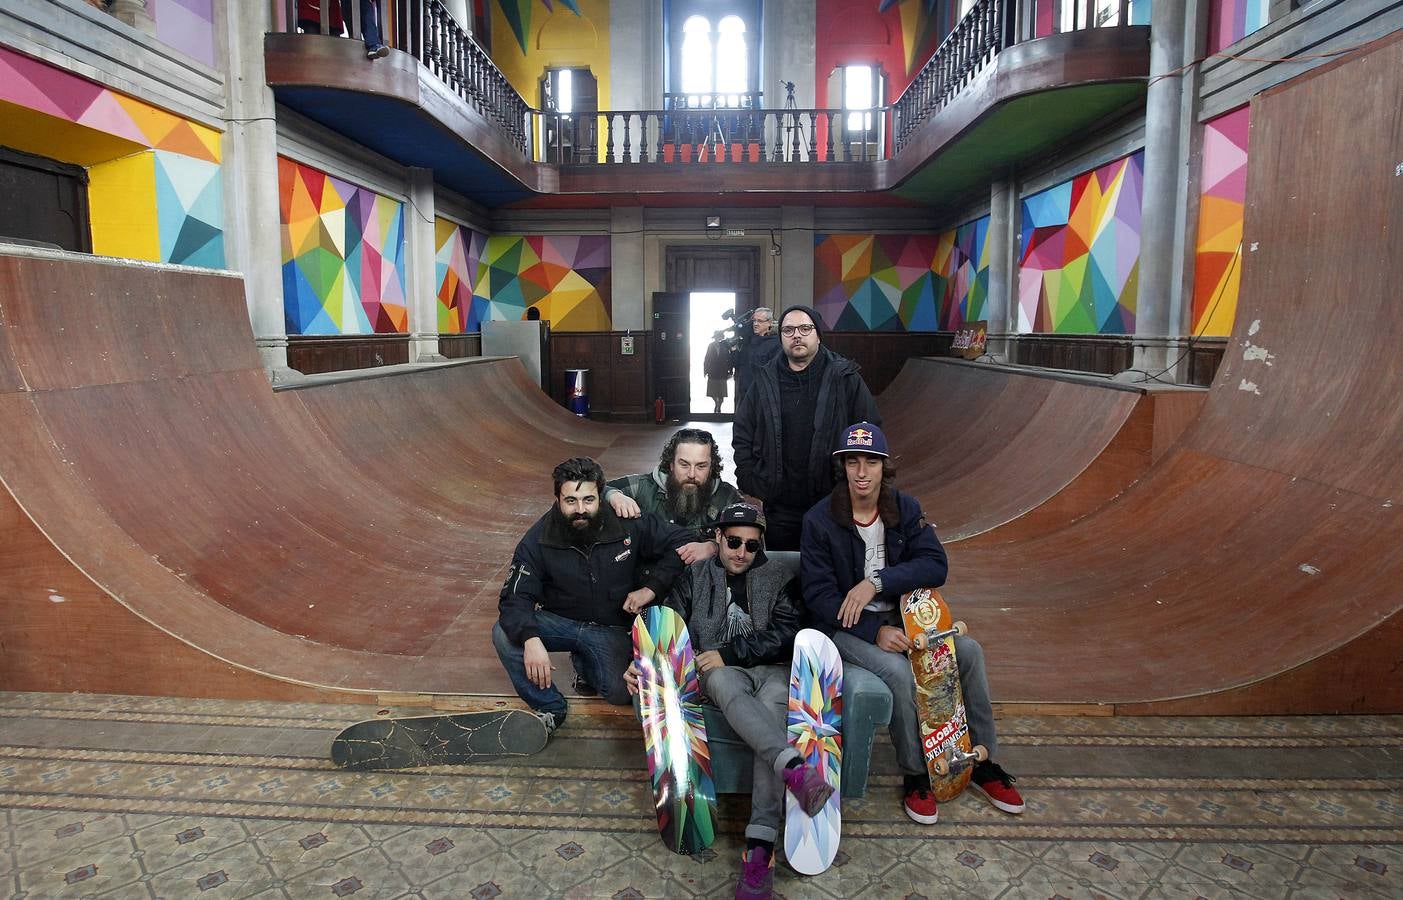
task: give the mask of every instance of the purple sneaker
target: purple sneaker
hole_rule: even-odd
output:
[[[736,887],[735,896],[736,900],[771,900],[773,892],[773,874],[774,858],[773,851],[767,851],[762,847],[756,847],[744,853],[741,874]]]
[[[833,793],[833,788],[815,767],[806,763],[786,768],[783,773],[783,779],[789,791],[794,794],[805,814],[812,817],[822,809]]]

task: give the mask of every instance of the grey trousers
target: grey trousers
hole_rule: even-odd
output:
[[[726,666],[702,674],[701,689],[722,712],[731,728],[752,748],[754,759],[752,782],[752,813],[745,832],[745,837],[771,842],[776,842],[784,812],[784,784],[780,774],[788,763],[800,755],[788,744],[787,725],[789,670],[776,664],[749,668]]]
[[[928,772],[921,748],[915,698],[915,682],[908,657],[904,654],[887,651],[853,634],[839,630],[832,637],[842,659],[873,672],[888,686],[893,696],[893,710],[889,731],[902,774],[917,775]],[[982,648],[978,642],[967,636],[957,636],[954,644],[972,744],[983,744],[993,759],[997,751],[997,740]],[[900,614],[894,611],[888,614],[894,627],[901,627]]]

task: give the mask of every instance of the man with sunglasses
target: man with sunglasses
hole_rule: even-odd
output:
[[[785,789],[793,792],[805,812],[813,816],[827,801],[833,789],[816,769],[806,764],[787,740],[789,663],[800,616],[797,578],[785,566],[768,560],[762,547],[766,521],[759,509],[745,503],[725,507],[715,525],[718,555],[696,563],[678,578],[666,602],[683,616],[690,634],[703,691],[721,711],[730,727],[751,747],[754,757],[751,818],[745,831],[747,843],[736,897],[746,898],[771,897],[774,849],[782,818]],[[637,692],[637,670],[631,664],[624,678],[631,692]]]
[[[847,425],[856,421],[881,422],[876,405],[855,363],[822,346],[822,320],[814,309],[798,305],[788,307],[780,317],[781,352],[772,363],[755,368],[752,386],[740,399],[734,423],[733,444],[738,486],[745,493],[763,502],[768,522],[767,545],[774,550],[798,550],[803,514],[831,490],[835,482],[829,454]]]
[[[920,824],[935,824],[938,814],[920,741],[914,679],[907,653],[914,647],[904,630],[898,605],[901,595],[916,588],[944,585],[948,569],[947,555],[916,499],[894,489],[895,470],[882,429],[868,421],[849,426],[832,458],[841,479],[830,495],[809,510],[803,519],[802,559],[803,589],[809,625],[829,633],[843,660],[871,671],[885,682],[894,696],[889,732],[904,779],[904,808],[908,816]],[[971,740],[986,747],[991,757],[974,768],[971,784],[998,809],[1017,815],[1025,806],[1012,778],[994,760],[997,740],[982,647],[972,637],[956,636],[955,649]]]

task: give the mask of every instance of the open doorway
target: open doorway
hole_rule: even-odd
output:
[[[717,414],[715,400],[708,392],[708,380],[704,371],[704,360],[716,333],[729,327],[733,323],[722,314],[735,308],[737,297],[734,292],[691,292],[690,297],[689,330],[689,349],[690,353],[689,378],[691,390],[690,413],[695,416]],[[723,415],[734,414],[735,388],[734,377],[729,377],[725,383],[725,394],[719,413]]]

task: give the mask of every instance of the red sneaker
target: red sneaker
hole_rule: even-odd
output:
[[[938,820],[938,803],[929,789],[922,787],[907,791],[904,802],[904,808],[907,815],[917,823],[928,825],[936,824]]]
[[[1025,803],[1019,792],[1014,786],[1016,779],[1007,773],[997,764],[991,761],[984,761],[975,766],[971,779],[971,785],[980,791],[993,806],[1007,813],[1020,814],[1025,810]]]

